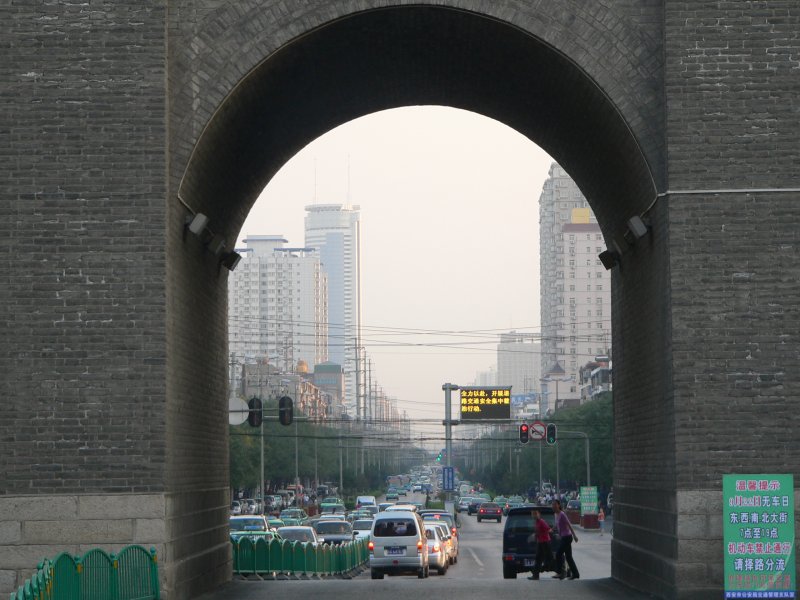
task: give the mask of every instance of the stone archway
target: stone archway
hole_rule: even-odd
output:
[[[173,179],[179,201],[171,202],[177,231],[190,210],[209,215],[214,232],[233,241],[253,202],[275,172],[299,149],[330,129],[365,114],[393,107],[423,104],[445,105],[478,112],[512,126],[545,149],[569,170],[591,202],[607,240],[623,246],[626,219],[650,211],[656,198],[656,181],[661,178],[658,140],[651,123],[636,135],[619,107],[596,79],[613,80],[614,74],[600,72],[593,78],[565,51],[576,48],[558,48],[516,25],[478,13],[433,5],[381,9],[344,15],[299,36],[259,60],[237,56],[237,60],[254,63],[214,109],[193,146],[184,171]],[[220,325],[212,331],[220,347],[224,347],[224,272],[219,271],[214,258],[199,251],[197,241],[174,237],[172,251],[173,267],[182,273],[196,271],[201,288],[188,287],[183,273],[174,280],[184,282],[173,290],[174,298],[193,297],[195,311],[172,315],[175,347],[193,346],[197,319]],[[666,268],[641,270],[630,260],[623,277],[633,289],[616,278],[615,304],[631,302],[625,309],[626,321],[634,326],[615,332],[638,344],[642,329],[637,319],[646,319],[653,307],[642,313],[637,297],[664,296]],[[649,488],[674,495],[674,475],[669,469],[652,476],[650,466],[638,462],[640,450],[633,431],[620,433],[631,445],[622,444],[631,459],[616,475],[619,482],[650,477]],[[649,355],[615,358],[615,369],[623,382],[626,368],[655,370],[668,380],[665,364],[640,365],[666,348],[666,331],[648,332]],[[204,356],[203,373],[216,373],[217,395],[224,392],[224,361],[217,354]],[[663,261],[664,245],[650,240],[646,248],[639,247],[639,261]],[[666,455],[670,452],[671,423],[667,420],[647,434],[661,439]],[[618,542],[638,554],[647,540],[625,541],[621,534]],[[656,550],[651,561],[656,568],[675,557]],[[187,393],[186,385],[170,386],[170,403]],[[617,83],[618,88],[654,85],[653,81]],[[183,477],[192,472],[186,462],[173,459]],[[628,564],[619,562],[618,577],[629,581]],[[176,352],[172,358],[183,367],[173,372],[184,373],[188,363]],[[178,438],[184,424],[177,421],[170,428]],[[192,526],[170,537],[193,536]],[[617,485],[617,500],[625,497],[624,486]],[[654,405],[662,406],[660,393],[653,396]],[[662,525],[669,531],[674,515]],[[224,472],[215,475],[219,487]],[[654,308],[666,313],[665,303]],[[625,406],[624,390],[618,405]],[[651,498],[639,498],[647,506]]]

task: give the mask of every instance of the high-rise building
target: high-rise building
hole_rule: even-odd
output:
[[[239,249],[244,258],[229,278],[229,350],[238,359],[248,361],[265,359],[286,373],[294,372],[300,360],[308,366],[326,362],[328,350],[327,277],[321,267],[319,254],[312,248],[285,248],[287,241],[280,236],[250,236],[244,240],[246,248]]]
[[[544,379],[559,380],[559,385],[543,385],[543,413],[555,407],[554,389],[558,389],[559,405],[581,402],[577,374],[583,365],[596,356],[610,352],[610,277],[597,256],[605,249],[601,231],[585,197],[563,168],[553,162],[540,197],[540,278],[542,342],[541,355],[541,371]]]
[[[502,334],[497,349],[497,386],[512,386],[512,394],[523,394],[534,393],[539,390],[539,382],[541,370],[541,346],[538,334],[512,332]]]
[[[341,204],[319,204],[306,206],[305,229],[305,245],[318,249],[323,269],[327,275],[328,285],[329,360],[344,367],[346,403],[350,414],[360,417],[360,407],[356,407],[355,351],[361,345],[360,242],[360,207]],[[359,368],[363,375],[363,363]]]

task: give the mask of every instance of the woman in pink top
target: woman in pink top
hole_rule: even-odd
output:
[[[555,499],[552,504],[556,517],[556,526],[558,530],[560,538],[559,544],[556,553],[556,574],[552,577],[560,579],[565,579],[563,568],[565,557],[571,571],[570,579],[579,579],[579,574],[577,566],[572,556],[572,541],[578,542],[578,539],[566,514],[561,510],[561,502]]]

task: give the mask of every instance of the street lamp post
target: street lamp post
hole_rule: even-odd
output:
[[[587,474],[587,486],[591,486],[590,477],[590,441],[588,436],[585,432],[575,431],[571,431],[561,430],[558,435],[564,434],[577,435],[583,437],[585,440],[585,455]]]

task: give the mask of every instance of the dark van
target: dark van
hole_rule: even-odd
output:
[[[505,579],[516,579],[518,572],[531,572],[535,562],[537,546],[534,537],[534,520],[531,512],[538,508],[542,517],[555,530],[555,515],[551,506],[523,506],[509,509],[504,528],[502,553],[503,575]],[[545,561],[544,570],[555,570],[554,556]],[[558,533],[554,530],[551,534],[553,555],[559,539]]]

